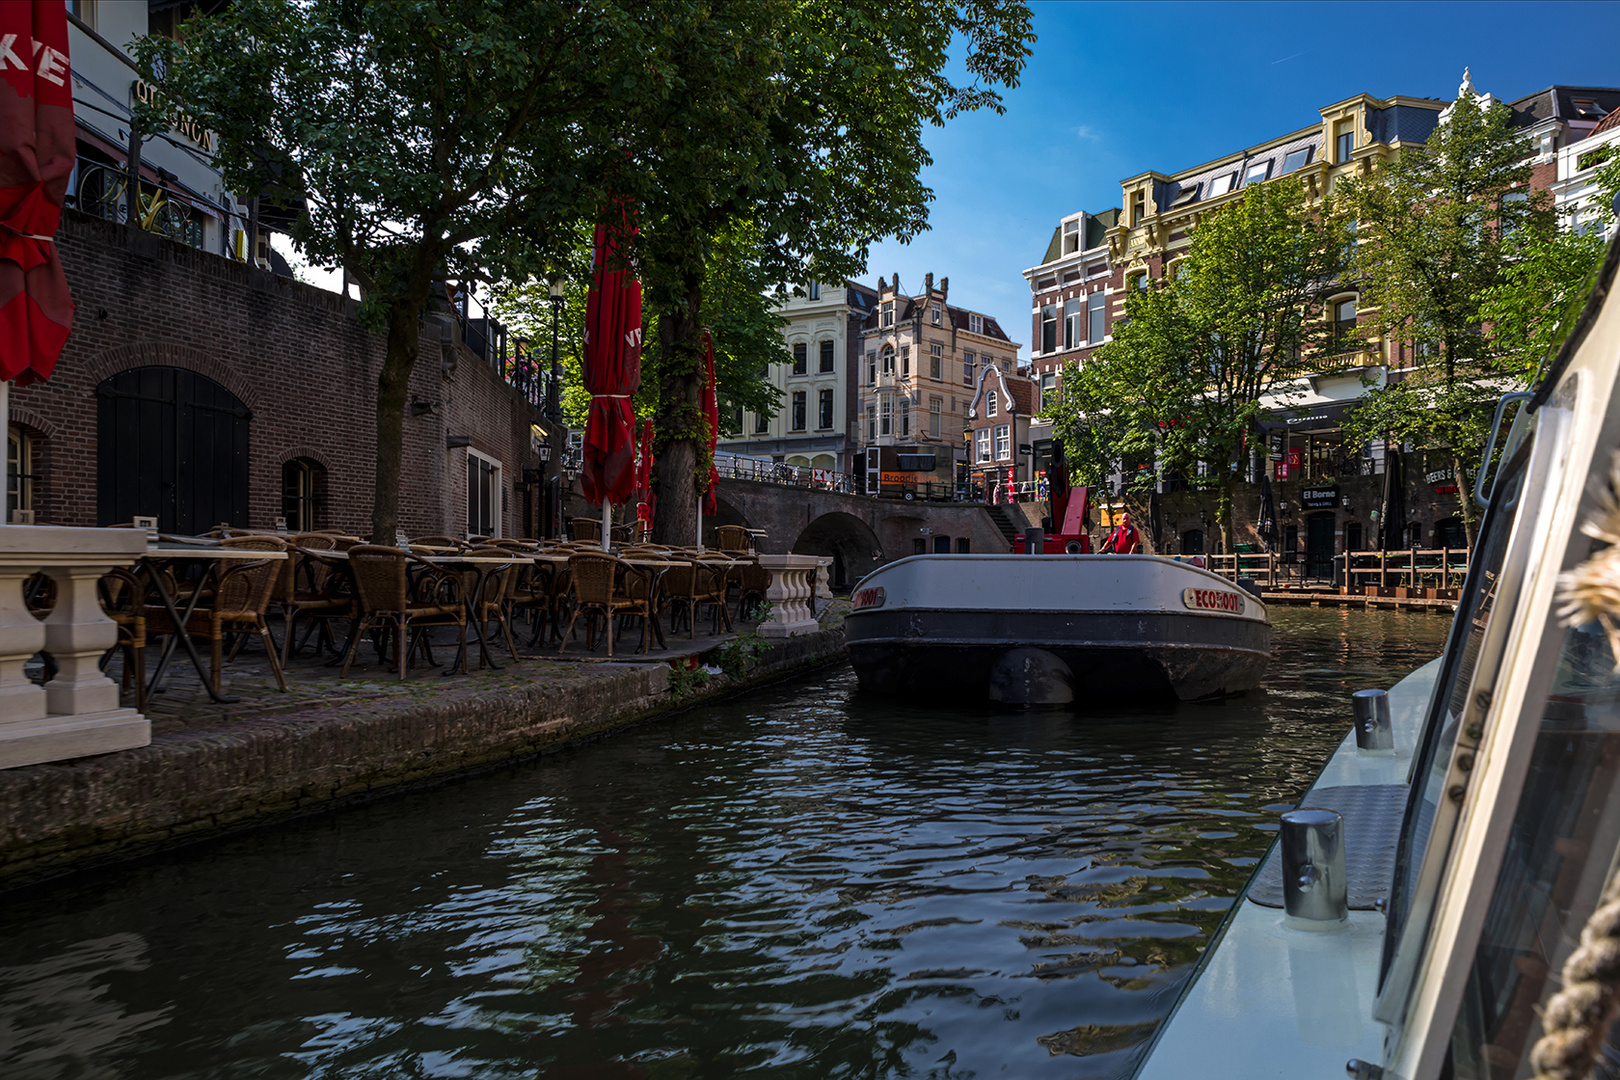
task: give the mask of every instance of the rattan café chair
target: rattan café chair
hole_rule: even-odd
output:
[[[267,559],[234,564],[223,569],[211,594],[199,602],[184,627],[177,627],[165,606],[148,603],[144,607],[147,633],[157,635],[183,633],[191,637],[208,639],[211,650],[210,678],[215,695],[221,693],[221,673],[224,661],[223,643],[226,633],[256,634],[262,643],[279,686],[284,691],[288,689],[278,653],[263,616],[285,562]]]
[[[640,652],[646,652],[650,646],[653,619],[657,618],[652,574],[637,568],[610,554],[581,552],[569,556],[569,568],[572,578],[574,609],[558,652],[565,650],[575,622],[581,613],[587,614],[587,649],[595,649],[594,629],[596,617],[599,613],[603,618],[609,658],[614,654],[613,616],[634,615],[642,618],[642,640]]]
[[[574,542],[587,541],[601,542],[601,519],[582,517],[577,517],[570,520],[570,537]]]
[[[462,597],[460,576],[407,551],[383,545],[358,545],[348,550],[349,564],[361,610],[361,621],[350,642],[341,676],[346,677],[362,637],[368,629],[393,629],[399,679],[405,679],[408,660],[416,642],[433,626],[457,626],[460,634],[458,646],[463,657],[466,643],[466,608]]]

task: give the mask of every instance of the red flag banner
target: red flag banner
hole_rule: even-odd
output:
[[[50,377],[71,328],[73,304],[54,242],[76,154],[65,0],[10,0],[0,4],[0,377],[24,386]]]

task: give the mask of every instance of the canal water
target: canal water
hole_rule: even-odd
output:
[[[0,898],[0,1075],[8,1079],[305,1078],[1115,1077],[1126,1073],[1272,838],[1277,814],[1295,802],[1348,728],[1350,691],[1388,684],[1439,653],[1449,619],[1424,613],[1279,609],[1268,688],[1227,703],[1029,714],[914,706],[860,695],[846,665],[502,771]]]

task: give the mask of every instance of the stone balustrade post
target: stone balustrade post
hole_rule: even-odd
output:
[[[99,659],[117,640],[117,626],[102,612],[97,594],[97,579],[110,568],[134,562],[146,549],[145,531],[0,525],[0,769],[104,753],[148,745],[151,727],[143,714],[119,706],[118,687],[99,670]],[[27,611],[22,586],[27,577],[42,570],[56,583],[56,603],[44,623]],[[25,662],[43,648],[57,663],[57,673],[43,688],[34,686],[22,672]]]
[[[759,625],[758,634],[765,638],[782,638],[819,630],[819,625],[810,609],[812,590],[809,573],[819,566],[817,557],[805,555],[763,555],[758,557],[759,565],[771,574],[771,582],[765,593],[771,607],[769,618]]]

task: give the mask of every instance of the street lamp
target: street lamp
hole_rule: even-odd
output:
[[[560,313],[564,303],[564,280],[560,277],[552,277],[549,281],[549,296],[553,314],[551,372],[548,400],[549,404],[548,416],[555,422],[561,420],[560,395],[560,370],[558,352],[558,333]]]

